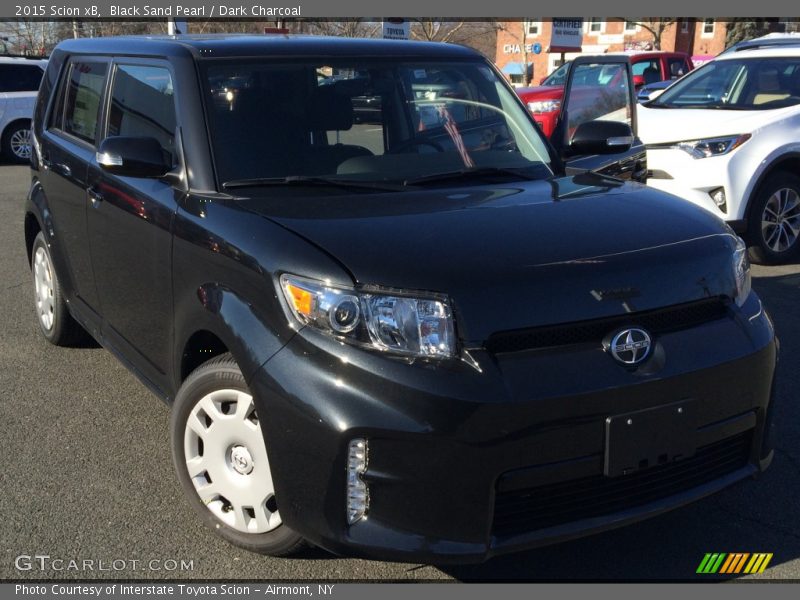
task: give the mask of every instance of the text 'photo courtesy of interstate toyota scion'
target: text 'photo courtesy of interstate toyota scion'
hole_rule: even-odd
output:
[[[626,56],[578,57],[569,70],[553,142],[543,138],[525,106],[491,63],[473,50],[450,44],[298,36],[162,37],[74,39],[59,44],[50,57],[33,118],[31,180],[24,225],[38,324],[49,342],[64,346],[90,333],[170,406],[173,462],[189,504],[206,524],[229,542],[263,554],[290,555],[307,543],[338,553],[414,562],[471,562],[629,524],[699,499],[767,469],[773,455],[769,435],[777,344],[770,318],[752,289],[745,245],[722,220],[689,203],[638,183],[648,166],[637,128],[633,76]],[[615,81],[597,106],[572,108],[573,92],[582,97],[599,72]]]

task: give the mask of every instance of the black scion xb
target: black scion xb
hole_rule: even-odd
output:
[[[639,184],[647,165],[637,137],[630,67],[624,57],[578,59],[570,76],[603,83],[595,103],[569,111],[570,81],[554,146],[541,136],[526,109],[491,63],[470,49],[444,44],[268,36],[69,40],[53,51],[35,110],[31,185],[24,224],[38,320],[43,335],[54,344],[67,345],[88,332],[172,407],[172,454],[179,479],[199,517],[226,539],[251,550],[286,556],[308,541],[335,552],[411,561],[473,561],[620,526],[689,503],[764,470],[773,458],[767,435],[777,346],[771,321],[751,286],[745,246],[724,223],[689,203]]]

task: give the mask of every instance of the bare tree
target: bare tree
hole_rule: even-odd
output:
[[[652,17],[636,20],[627,19],[620,17],[618,18],[624,22],[633,23],[649,32],[653,38],[653,45],[655,50],[661,50],[662,40],[663,35],[666,30],[677,23],[678,19],[676,18]]]
[[[19,19],[12,21],[0,22],[0,38],[3,38],[7,53],[12,53],[39,56],[47,54],[49,45],[53,43],[50,23],[25,19]]]
[[[347,19],[343,20],[319,20],[305,21],[305,30],[310,34],[340,37],[363,38],[370,38],[377,37],[381,30],[381,23],[378,21],[370,21],[363,19]]]
[[[429,41],[452,42],[454,38],[465,25],[465,21],[449,21],[433,18],[412,19],[410,30],[410,37],[414,39]]]
[[[497,30],[493,21],[461,21],[419,18],[412,20],[410,30],[410,38],[418,40],[444,42],[469,46],[487,55],[493,55],[496,48],[496,40]]]

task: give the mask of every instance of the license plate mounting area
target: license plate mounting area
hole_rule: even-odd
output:
[[[646,409],[607,417],[605,424],[605,447],[604,474],[609,477],[621,476],[693,456],[696,450],[696,435],[697,417],[695,400],[691,399]]]

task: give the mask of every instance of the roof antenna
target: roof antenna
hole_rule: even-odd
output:
[[[168,35],[179,35],[188,33],[188,21],[184,20],[178,20],[173,18],[169,18],[167,22],[168,31]]]

